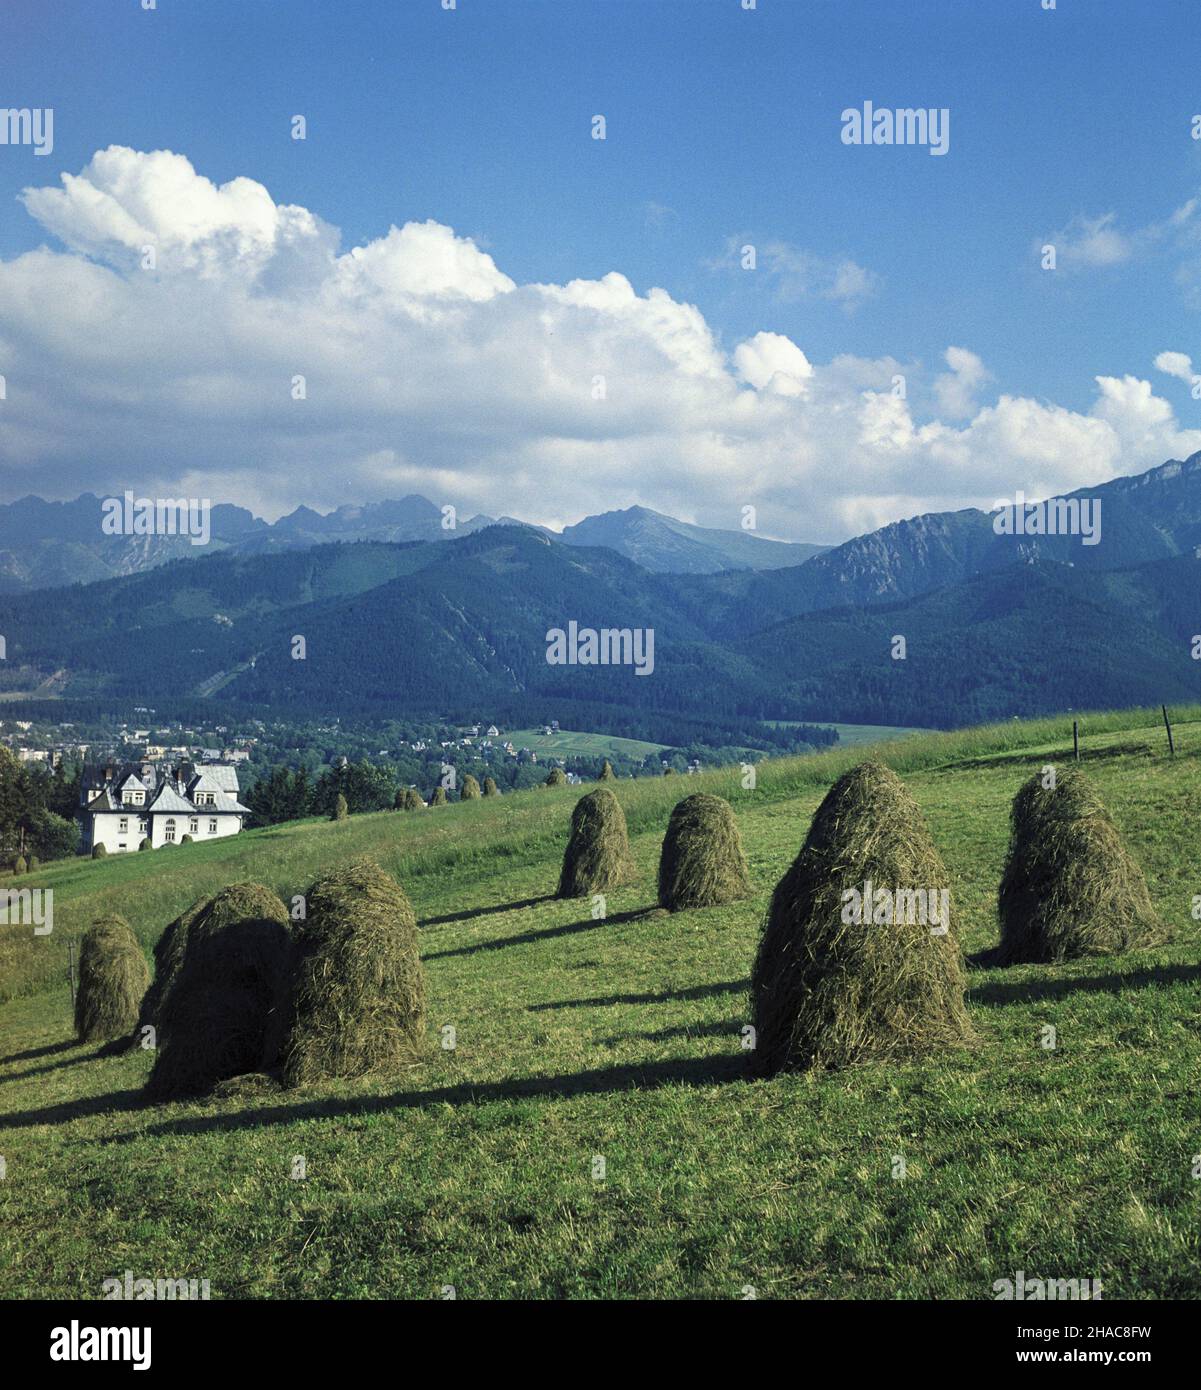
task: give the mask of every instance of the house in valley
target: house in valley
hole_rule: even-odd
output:
[[[137,851],[145,838],[153,848],[180,843],[186,834],[195,842],[238,834],[249,811],[238,799],[237,769],[229,765],[180,763],[172,769],[159,770],[153,762],[145,760],[135,763],[84,770],[78,816],[81,823],[81,852],[89,855],[98,843],[109,853]]]

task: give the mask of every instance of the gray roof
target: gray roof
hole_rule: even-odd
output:
[[[203,764],[196,769],[200,776],[205,779],[204,785],[206,789],[213,789],[236,794],[239,790],[237,770],[234,766],[225,764]]]
[[[147,812],[162,813],[195,814],[197,809],[193,804],[178,793],[170,782],[164,782],[147,808]]]

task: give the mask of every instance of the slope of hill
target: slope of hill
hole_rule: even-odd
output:
[[[824,551],[828,547],[764,539],[747,532],[706,528],[686,523],[644,507],[638,506],[593,516],[563,530],[560,537],[565,544],[612,548],[652,572],[689,573],[712,573],[733,569],[763,570],[795,566]]]
[[[1179,712],[1176,758],[1168,758],[1157,711],[1083,717],[1085,762],[1147,876],[1155,905],[1179,935],[1158,951],[1054,966],[971,971],[968,1004],[980,1046],[914,1062],[749,1082],[744,1067],[748,974],[769,892],[794,855],[823,792],[854,752],[764,764],[754,792],[733,772],[615,784],[629,819],[638,877],[608,897],[608,918],[551,898],[576,791],[538,791],[429,811],[287,825],[221,842],[53,867],[27,879],[55,891],[56,927],[47,938],[0,926],[0,981],[27,992],[0,1005],[0,1113],[8,1178],[0,1187],[0,1297],[99,1297],[102,1278],[124,1270],[210,1278],[213,1298],[435,1297],[450,1283],[460,1298],[741,1298],[749,1284],[760,1298],[993,1298],[993,1282],[1015,1274],[1100,1279],[1106,1299],[1196,1297],[1201,1289],[1195,1226],[1196,1077],[1201,1066],[1201,974],[1192,847],[1201,832],[1201,708]],[[68,944],[102,910],[127,914],[146,949],[183,906],[233,880],[259,879],[287,897],[358,852],[372,854],[405,884],[418,913],[430,1001],[427,1057],[401,1074],[316,1088],[147,1107],[140,1091],[151,1060],[143,1051],[112,1057],[73,1042],[65,972]],[[1011,797],[1030,772],[1071,757],[1069,718],[913,738],[875,751],[906,777],[950,871],[959,934],[969,952],[991,943]],[[701,788],[733,801],[751,863],[753,898],[724,908],[650,917],[660,839],[675,799]],[[307,1181],[289,1182],[293,1154],[306,1155]],[[1058,1030],[1053,1051],[1039,1045],[1048,1021]],[[456,1028],[454,1050],[440,1046],[445,1024]]]

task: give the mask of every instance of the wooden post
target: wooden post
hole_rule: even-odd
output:
[[[1073,719],[1073,734],[1074,756],[1077,761],[1079,760],[1079,744],[1078,721]]]
[[[1170,755],[1174,757],[1174,742],[1172,730],[1168,714],[1166,709],[1166,705],[1161,705],[1168,740]]]
[[[74,1009],[75,999],[75,974],[74,951],[74,941],[69,939],[68,944],[69,961],[68,974],[68,980],[70,989],[72,1006]]]

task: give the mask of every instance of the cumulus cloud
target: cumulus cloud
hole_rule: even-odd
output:
[[[950,346],[943,357],[951,371],[936,378],[933,389],[941,413],[953,419],[963,419],[973,414],[976,407],[977,392],[984,383],[992,378],[978,355],[965,348]]]
[[[52,242],[0,263],[0,370],[7,384],[0,458],[6,496],[122,492],[235,500],[271,518],[301,503],[319,508],[421,492],[436,502],[559,525],[595,511],[641,503],[710,525],[737,527],[749,502],[766,534],[832,541],[907,514],[1079,487],[1201,449],[1201,432],[1180,429],[1168,404],[1138,377],[1098,377],[1088,412],[1008,395],[980,403],[990,375],[969,347],[948,347],[940,374],[891,357],[811,361],[800,341],[766,329],[726,345],[698,309],[658,287],[640,291],[619,271],[563,284],[516,283],[478,243],[435,221],[403,222],[363,245],[342,249],[338,230],[308,209],[280,204],[249,177],[215,185],[179,154],[110,147],[55,187],[27,189],[23,203]],[[852,292],[857,274],[836,264],[809,285]],[[914,413],[920,399],[938,404],[937,419]]]
[[[847,257],[823,255],[778,239],[759,242],[753,235],[743,233],[728,237],[722,255],[706,263],[711,270],[730,270],[761,275],[767,280],[776,299],[783,303],[792,303],[809,298],[830,300],[850,313],[879,291],[881,280],[878,275]],[[753,251],[753,271],[747,268],[751,260],[747,248]]]

